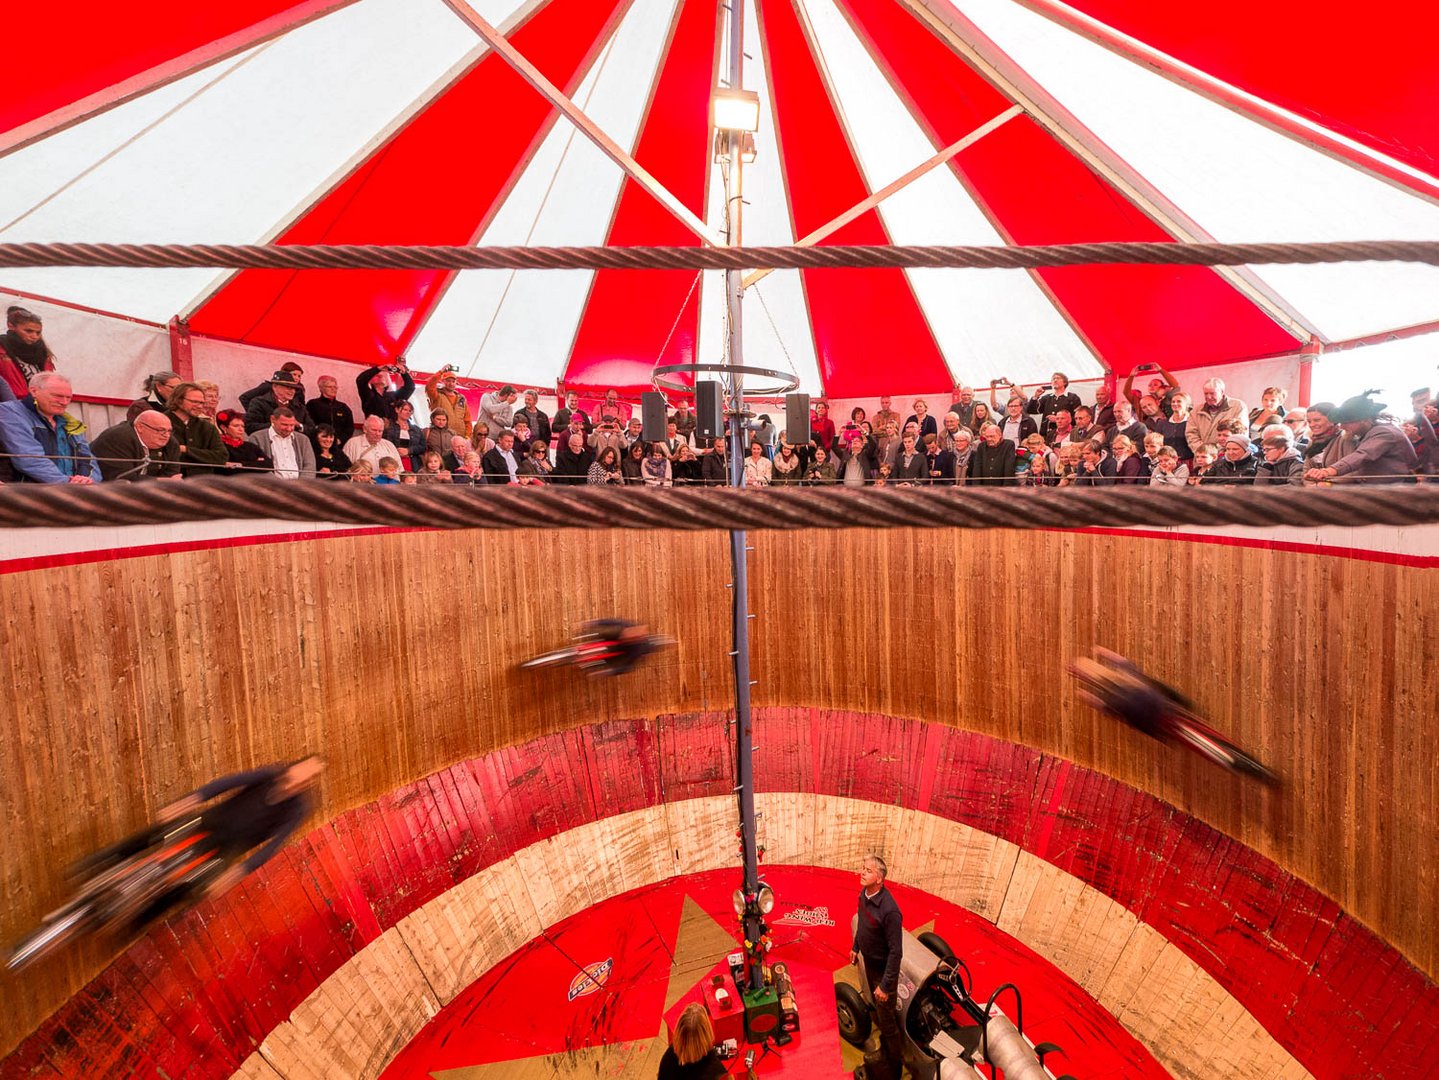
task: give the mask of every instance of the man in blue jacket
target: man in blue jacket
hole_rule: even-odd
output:
[[[72,384],[65,376],[55,372],[40,372],[29,381],[30,393],[23,399],[0,403],[0,450],[11,456],[7,459],[17,482],[90,484],[101,480],[100,471],[80,425],[66,416],[65,410],[73,398]]]

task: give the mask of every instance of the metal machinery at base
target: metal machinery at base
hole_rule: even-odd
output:
[[[916,936],[904,931],[902,956],[897,989],[897,1018],[902,1035],[904,1063],[915,1080],[974,1080],[981,1075],[974,1066],[983,1061],[997,1068],[1007,1080],[1057,1080],[1043,1064],[1043,1055],[1058,1048],[1050,1044],[1032,1045],[1022,1033],[1022,1006],[1016,1008],[1016,1024],[996,1008],[993,1000],[1005,989],[1013,990],[1018,1005],[1018,990],[1006,983],[983,1004],[971,996],[972,987],[966,984],[967,969],[938,934],[926,933]],[[841,1035],[854,1046],[863,1047],[869,1036],[873,1020],[873,1002],[861,957],[859,961],[860,989],[838,982],[835,989]]]

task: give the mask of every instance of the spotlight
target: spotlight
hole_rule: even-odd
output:
[[[728,132],[756,132],[759,126],[760,102],[758,93],[754,91],[727,89],[717,89],[712,98],[712,121],[717,129]]]

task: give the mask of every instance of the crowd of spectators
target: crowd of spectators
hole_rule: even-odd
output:
[[[149,375],[124,419],[92,439],[68,410],[73,389],[44,341],[41,319],[23,308],[11,307],[0,346],[0,481],[70,483],[254,475],[381,484],[558,484],[721,485],[730,482],[726,440],[699,436],[694,413],[682,404],[669,414],[664,437],[646,441],[639,416],[613,390],[588,410],[572,392],[553,416],[543,410],[539,393],[507,385],[482,393],[473,412],[450,367],[425,380],[429,426],[417,423],[412,399],[418,390],[404,360],[365,369],[355,379],[358,408],[340,399],[337,379],[322,375],[314,397],[307,396],[302,367],[293,361],[238,396],[237,408],[221,408],[222,388],[166,370]],[[1413,482],[1439,469],[1438,413],[1426,390],[1414,394],[1412,418],[1396,420],[1371,395],[1286,410],[1286,390],[1269,386],[1254,409],[1229,394],[1222,379],[1205,379],[1196,402],[1161,365],[1145,365],[1154,375],[1140,392],[1131,373],[1116,396],[1100,384],[1091,405],[1081,401],[1061,372],[1030,394],[1002,379],[990,386],[988,404],[962,384],[942,412],[918,398],[903,421],[886,396],[872,418],[857,406],[839,427],[822,399],[812,407],[808,438],[793,443],[764,414],[748,428],[742,471],[747,486],[976,484],[1019,487],[1137,485],[1294,484],[1336,481]]]

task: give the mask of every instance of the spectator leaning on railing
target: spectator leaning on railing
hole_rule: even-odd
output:
[[[0,404],[0,450],[7,454],[14,479],[20,482],[88,484],[100,480],[101,474],[86,438],[84,425],[64,411],[74,396],[69,378],[55,372],[43,372],[30,378],[26,397]]]
[[[872,430],[859,407],[827,448],[823,436],[793,445],[780,437],[772,459],[761,431],[749,432],[743,470],[750,486],[882,485],[1101,486],[1126,483],[1149,487],[1227,484],[1425,480],[1439,468],[1439,437],[1428,389],[1414,393],[1415,416],[1400,426],[1365,394],[1337,406],[1323,402],[1280,416],[1285,393],[1277,386],[1266,389],[1260,445],[1250,445],[1248,410],[1215,378],[1204,383],[1205,404],[1197,413],[1172,379],[1139,397],[1144,416],[1135,417],[1128,399],[1097,392],[1097,407],[1071,405],[1068,383],[1056,372],[1054,390],[1031,401],[1003,379],[991,389],[1012,391],[1003,416],[971,434],[956,411],[932,417],[920,402],[902,429]],[[128,421],[104,432],[104,455],[86,446],[84,426],[63,411],[72,398],[68,381],[54,372],[0,414],[0,477],[54,483],[164,476],[176,457],[185,476],[239,475],[241,465],[292,479],[314,477],[321,445],[326,476],[359,478],[350,463],[368,464],[368,478],[380,483],[443,482],[462,484],[586,484],[598,451],[613,450],[594,478],[600,482],[658,486],[727,485],[727,438],[703,440],[679,429],[684,408],[672,414],[665,438],[646,443],[637,416],[625,430],[616,411],[631,407],[609,391],[593,430],[575,403],[560,412],[559,452],[553,455],[543,433],[548,422],[535,391],[527,391],[513,430],[496,428],[500,443],[491,440],[489,422],[513,409],[513,387],[491,391],[467,441],[443,405],[432,412],[429,431],[409,421],[413,406],[395,385],[404,365],[367,371],[369,402],[390,411],[368,415],[360,432],[343,444],[329,428],[305,440],[296,373],[282,368],[250,402],[249,422],[264,413],[266,426],[244,439],[245,412],[209,409],[220,396],[165,370],[146,378],[146,396],[132,404]],[[347,414],[328,375],[319,382],[326,416]],[[811,415],[812,432],[824,426],[829,403],[818,401]],[[974,418],[989,412],[965,387]],[[1169,396],[1169,418],[1156,405],[1159,390]],[[1045,430],[1033,431],[1036,413],[1046,420]],[[12,393],[0,378],[0,404]],[[161,440],[167,423],[174,439]]]
[[[1384,406],[1372,400],[1372,395],[1379,391],[1370,391],[1348,399],[1334,411],[1332,418],[1355,442],[1354,449],[1331,465],[1309,470],[1305,477],[1313,481],[1340,478],[1356,481],[1394,483],[1411,480],[1417,457],[1414,447],[1398,427],[1384,418]]]
[[[203,412],[205,405],[205,391],[197,382],[181,382],[171,392],[168,399],[169,407],[167,411],[183,472],[186,477],[209,474],[225,466],[228,456],[218,428]]]
[[[1261,432],[1259,454],[1260,460],[1257,466],[1254,481],[1255,485],[1282,484],[1303,484],[1304,463],[1295,446],[1292,431],[1282,423],[1266,425]]]
[[[398,460],[400,454],[396,446],[384,437],[386,422],[384,418],[378,415],[367,415],[362,425],[361,432],[350,439],[343,447],[343,451],[352,463],[366,462],[371,468],[371,473],[378,473],[379,460],[384,457],[392,457]]]
[[[154,479],[172,480],[181,478],[179,445],[174,438],[172,421],[167,415],[153,410],[147,410],[138,414],[134,421],[123,421],[105,430],[91,444],[104,481],[126,481],[135,482]]]
[[[253,442],[248,441],[244,427],[245,415],[241,410],[221,410],[217,411],[216,420],[220,433],[222,445],[226,448],[227,457],[226,466],[214,475],[231,477],[253,474],[254,470],[269,471],[270,461]]]
[[[247,441],[257,446],[270,463],[275,476],[281,480],[314,479],[316,475],[313,448],[307,436],[298,429],[298,421],[294,412],[286,406],[278,406],[269,415],[269,427],[261,431],[251,433]]]

